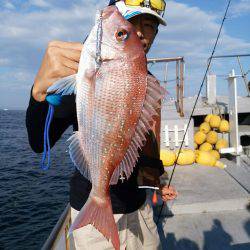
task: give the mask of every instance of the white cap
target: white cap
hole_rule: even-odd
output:
[[[128,20],[129,19],[137,15],[144,14],[149,14],[154,16],[158,19],[159,23],[165,26],[167,25],[165,20],[155,11],[147,7],[135,6],[129,6],[124,3],[124,1],[119,1],[115,3],[117,4],[116,5],[119,10],[124,17],[124,18]]]

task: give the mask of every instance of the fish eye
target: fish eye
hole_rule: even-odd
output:
[[[128,39],[129,35],[127,31],[125,29],[122,29],[118,30],[115,34],[116,40],[120,42],[122,41],[126,41],[124,40]]]

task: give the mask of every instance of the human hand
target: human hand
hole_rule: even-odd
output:
[[[167,200],[172,200],[176,198],[178,194],[178,193],[172,186],[168,187],[168,185],[164,185],[166,186],[162,186],[160,189],[161,195],[162,200],[165,202],[169,201]]]
[[[79,62],[82,48],[83,48],[83,44],[75,42],[51,41],[48,45],[39,70],[36,76],[32,92],[34,99],[40,102],[45,100],[46,96],[47,89],[56,81],[64,77],[77,73],[78,67]]]

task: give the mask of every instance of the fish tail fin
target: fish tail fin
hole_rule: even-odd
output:
[[[90,196],[86,203],[77,216],[75,220],[71,226],[69,230],[69,235],[75,230],[85,226],[91,223],[107,240],[111,240],[115,250],[120,250],[120,244],[117,226],[116,225],[113,214],[110,198],[106,199],[102,199],[92,196]]]
[[[76,91],[76,74],[72,75],[71,75],[58,80],[52,85],[48,88],[47,93],[50,94],[51,94],[70,95],[74,93],[75,95]]]

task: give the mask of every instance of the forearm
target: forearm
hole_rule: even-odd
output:
[[[31,94],[30,102],[26,112],[26,124],[28,135],[30,145],[34,152],[41,153],[43,150],[44,134],[44,130],[46,118],[48,110],[48,103],[45,101],[39,102],[34,99]],[[58,110],[56,110],[50,126],[49,136],[50,140],[51,147],[53,147],[56,142],[60,138],[63,133],[72,123],[72,111],[63,117],[58,118],[57,116]],[[60,107],[61,113],[63,113],[64,106]]]
[[[27,107],[26,116],[26,126],[28,135],[29,143],[33,151],[37,153],[41,153],[43,150],[43,139],[44,127],[47,113],[48,109],[48,103],[45,101],[41,102],[37,102],[31,95],[28,108]]]

